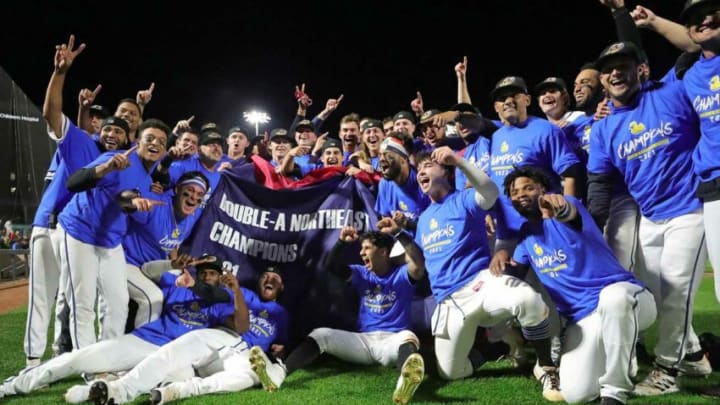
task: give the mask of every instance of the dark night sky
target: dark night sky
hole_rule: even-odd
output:
[[[317,2],[285,0],[290,6],[271,1],[203,1],[185,8],[177,2],[131,1],[118,2],[88,1],[46,3],[16,0],[4,7],[3,20],[4,42],[0,56],[0,64],[37,105],[41,106],[52,65],[54,45],[66,41],[71,32],[88,47],[77,59],[66,82],[65,113],[75,117],[79,88],[104,85],[97,102],[113,109],[118,99],[131,96],[154,81],[157,88],[144,116],[161,118],[172,125],[179,119],[196,114],[195,124],[215,120],[225,129],[242,121],[242,112],[255,107],[269,112],[273,118],[268,128],[289,125],[296,107],[292,94],[295,83],[305,82],[314,103],[308,115],[319,113],[326,99],[343,93],[346,97],[326,128],[335,131],[339,117],[350,112],[380,118],[408,108],[416,90],[422,91],[426,108],[446,108],[456,101],[454,66],[466,54],[469,58],[468,81],[474,104],[493,118],[487,94],[497,80],[508,74],[523,75],[530,86],[548,75],[559,75],[571,83],[581,63],[594,59],[602,49],[616,38],[610,11],[595,0],[537,1],[467,1],[361,2],[339,1]],[[652,32],[642,34],[653,68],[653,77],[659,78],[672,64],[678,52]],[[647,1],[642,3],[664,17],[676,18],[685,1]]]

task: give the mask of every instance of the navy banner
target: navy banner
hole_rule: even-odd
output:
[[[256,183],[252,175],[252,165],[245,165],[242,169],[224,175],[186,244],[194,257],[206,253],[215,255],[222,259],[238,278],[241,284],[253,289],[260,273],[270,265],[278,267],[284,279],[285,289],[279,301],[289,310],[291,321],[291,340],[302,338],[315,326],[353,328],[356,313],[357,299],[348,287],[334,276],[326,274],[322,268],[326,255],[338,239],[342,226],[352,225],[362,232],[374,229],[377,216],[374,211],[374,197],[362,183],[351,177],[340,175],[297,189],[274,190]],[[359,245],[348,247],[348,262],[359,263]]]

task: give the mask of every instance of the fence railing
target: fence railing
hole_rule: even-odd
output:
[[[0,282],[6,281],[10,281],[29,277],[29,250],[27,249],[20,250],[0,249]]]

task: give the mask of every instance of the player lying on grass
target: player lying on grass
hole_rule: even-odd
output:
[[[656,317],[655,300],[649,290],[618,262],[586,208],[573,197],[547,193],[547,179],[541,171],[532,167],[523,167],[511,172],[504,181],[504,188],[515,209],[528,220],[521,228],[519,242],[512,258],[524,273],[530,265],[550,295],[559,312],[568,323],[565,333],[560,363],[560,387],[565,400],[570,403],[584,403],[601,396],[601,405],[625,404],[633,385],[628,372],[638,333],[651,325]]]
[[[257,346],[264,350],[269,350],[272,343],[285,344],[288,320],[287,312],[276,300],[284,288],[281,275],[270,269],[260,275],[256,292],[234,284],[235,306],[234,331],[219,328],[195,330],[164,346],[146,358],[121,378],[115,381],[98,380],[91,385],[89,398],[97,404],[120,404],[130,402],[142,394],[150,392],[153,404],[163,404],[178,399],[211,393],[240,391],[260,384],[260,380],[251,368],[249,360],[251,347]],[[236,279],[231,273],[226,273],[223,278]],[[156,389],[158,385],[168,382],[172,383]]]
[[[219,287],[222,272],[220,265],[221,261],[211,256],[203,256],[195,262],[199,280],[194,279],[186,269],[179,276],[170,272],[163,272],[158,281],[165,297],[163,311],[159,319],[144,325],[130,333],[114,339],[98,342],[82,349],[66,353],[50,360],[36,367],[24,369],[19,375],[7,379],[0,387],[0,397],[11,395],[28,393],[40,387],[67,377],[84,373],[92,373],[124,371],[132,368],[163,345],[190,331],[225,323],[234,314],[233,295],[229,289]],[[88,399],[89,386],[78,386],[82,388],[68,390],[64,399],[71,403],[79,403]],[[173,262],[164,261],[166,269],[175,268],[183,268],[194,260],[190,256],[182,255]],[[224,279],[232,289],[232,277]],[[153,262],[153,265],[160,266],[164,263]]]
[[[288,374],[309,365],[323,353],[328,353],[342,360],[363,365],[380,364],[386,366],[394,364],[401,370],[392,398],[395,403],[407,404],[424,377],[424,361],[418,352],[419,340],[410,329],[411,319],[411,303],[416,281],[425,276],[424,258],[409,233],[402,231],[392,219],[384,218],[376,224],[379,230],[358,235],[356,228],[347,226],[342,229],[338,241],[329,254],[325,265],[326,269],[349,283],[359,295],[359,307],[357,332],[326,328],[317,328],[290,354],[285,363],[272,363],[261,349],[254,347],[251,351],[250,360],[265,389],[270,392],[278,389]],[[360,255],[363,261],[363,265],[345,265],[341,263],[345,249],[350,243],[360,241]],[[395,241],[391,234],[397,238],[405,249],[407,264],[396,266],[391,261],[390,252]]]

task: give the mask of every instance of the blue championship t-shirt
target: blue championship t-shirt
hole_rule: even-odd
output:
[[[683,79],[685,91],[690,100],[693,108],[699,117],[699,122],[701,134],[698,144],[693,153],[693,160],[696,173],[700,178],[704,182],[720,177],[720,57],[716,56],[708,59],[701,55],[700,59],[687,71]]]
[[[397,332],[411,328],[411,304],[414,293],[414,286],[411,282],[406,265],[397,266],[387,274],[381,277],[369,270],[364,265],[349,265],[352,272],[351,285],[360,297],[360,301],[358,317],[358,332],[365,332],[380,331]]]
[[[159,318],[134,330],[132,334],[150,343],[161,346],[193,330],[206,328],[224,323],[227,318],[234,314],[234,303],[232,298],[230,302],[218,303],[209,303],[195,295],[190,289],[175,286],[176,275],[166,272],[161,276],[159,285],[163,293],[164,299],[162,312]],[[232,291],[227,290],[231,297],[233,297]]]
[[[461,153],[462,158],[489,175],[490,155],[490,140],[480,135],[475,142],[467,146]],[[456,190],[462,190],[468,186],[466,177],[460,168],[455,168],[455,186]]]
[[[612,174],[614,167],[620,172],[632,196],[638,204],[643,215],[652,220],[665,220],[700,209],[700,201],[694,196],[698,181],[693,169],[692,155],[699,138],[699,131],[697,117],[685,95],[682,81],[668,83],[659,83],[648,85],[641,89],[633,102],[623,107],[611,107],[613,113],[593,125],[588,166],[588,172],[595,174]]]
[[[576,206],[582,223],[582,229],[578,230],[568,224],[562,223],[553,218],[535,222],[526,222],[521,229],[520,238],[512,259],[517,263],[531,266],[548,292],[559,313],[574,324],[595,310],[602,289],[611,284],[623,281],[641,285],[632,274],[621,266],[589,213],[576,198],[568,196],[566,200]]]
[[[490,259],[490,251],[485,230],[484,219],[487,212],[476,203],[474,188],[450,192],[442,201],[432,203],[419,217],[415,239],[424,254],[426,269],[433,294],[438,303],[466,284],[482,270],[487,269]]]
[[[411,167],[408,178],[405,184],[399,186],[396,182],[382,178],[379,183],[378,194],[375,206],[375,211],[380,215],[384,217],[391,217],[395,211],[400,211],[409,219],[416,219],[420,214],[429,204],[429,198],[421,192],[417,179],[417,171]]]
[[[287,342],[288,325],[288,315],[285,309],[278,303],[274,301],[262,301],[255,292],[241,287],[250,315],[250,326],[249,330],[241,335],[241,340],[240,344],[250,347],[257,345],[261,347],[264,351],[268,351],[272,342],[277,342],[283,344]]]

